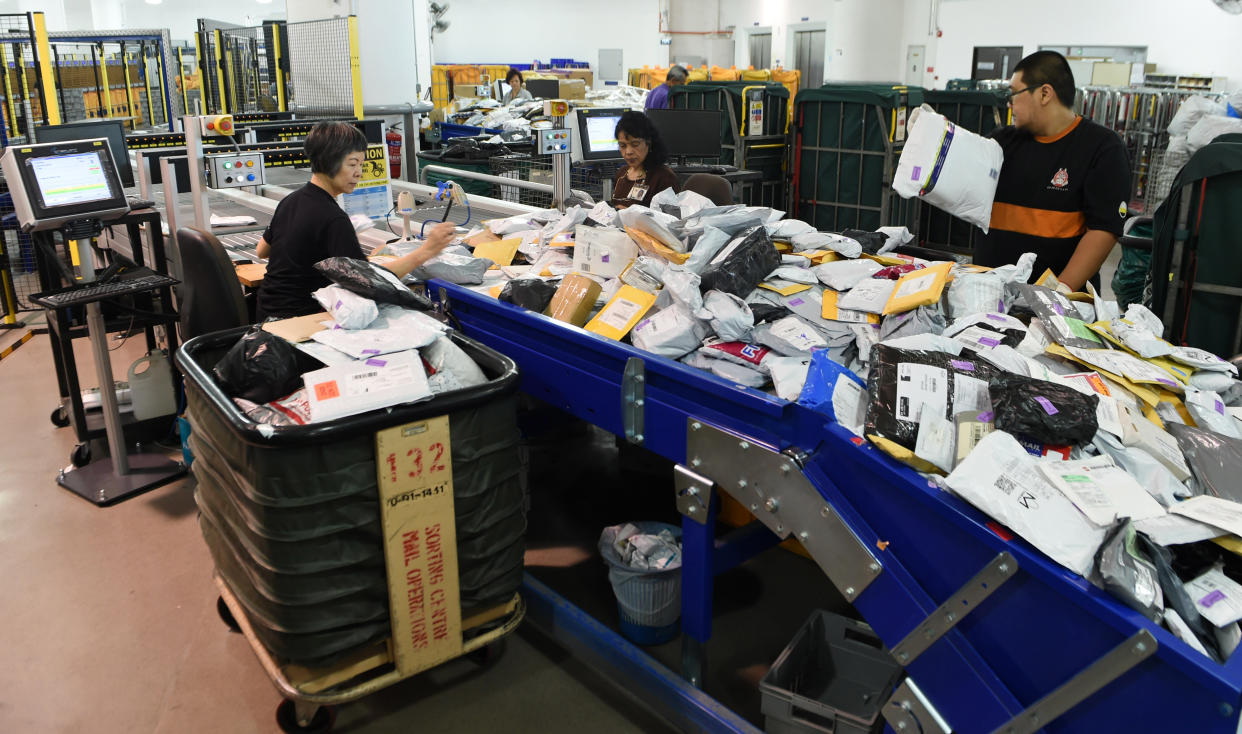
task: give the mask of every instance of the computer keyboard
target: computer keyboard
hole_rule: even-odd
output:
[[[735,166],[718,164],[687,164],[685,165],[678,165],[673,167],[676,173],[707,173],[717,175],[723,175],[736,172],[738,170]]]
[[[46,308],[57,309],[80,305],[128,294],[147,291],[162,287],[178,284],[178,280],[168,276],[156,273],[99,284],[89,284],[59,291],[31,296],[30,301]]]

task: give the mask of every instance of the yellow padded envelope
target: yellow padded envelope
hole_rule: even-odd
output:
[[[497,269],[511,265],[514,258],[522,241],[521,237],[493,241],[483,242],[475,246],[473,253],[474,258],[490,259],[494,264],[491,269]]]
[[[584,328],[588,331],[619,341],[640,321],[656,300],[657,295],[629,285],[623,285],[616,294]]]

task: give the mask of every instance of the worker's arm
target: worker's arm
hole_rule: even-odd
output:
[[[399,277],[403,277],[437,255],[449,244],[455,233],[455,225],[450,222],[443,222],[431,228],[422,246],[408,254],[384,264],[385,267]]]
[[[1059,281],[1074,291],[1081,291],[1089,279],[1097,273],[1117,241],[1117,237],[1111,232],[1100,230],[1088,230],[1080,240],[1067,266],[1058,277]]]
[[[259,257],[266,260],[270,255],[271,247],[270,243],[262,236],[258,241],[256,247],[256,252]]]

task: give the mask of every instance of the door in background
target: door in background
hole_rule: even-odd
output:
[[[1014,68],[1022,58],[1022,47],[974,47],[971,79],[977,80],[998,79],[1009,79],[1013,72]]]
[[[749,65],[756,69],[765,69],[770,68],[771,50],[771,44],[772,38],[771,33],[754,33],[749,36]]]
[[[800,89],[818,88],[823,84],[824,76],[824,54],[826,38],[826,30],[794,31],[794,51],[795,67],[801,72]]]
[[[910,45],[907,49],[907,55],[904,80],[907,85],[920,87],[924,86],[925,76],[925,45]]]

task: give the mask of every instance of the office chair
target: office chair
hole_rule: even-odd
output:
[[[180,334],[183,342],[203,334],[233,328],[251,323],[245,299],[233,265],[221,243],[211,234],[196,228],[182,228],[177,231],[176,242],[180,257],[182,283],[177,288],[178,309],[180,314]]]
[[[725,206],[733,203],[733,196],[732,187],[726,179],[718,175],[703,173],[694,173],[687,178],[682,187],[683,191],[692,191],[706,197],[718,206]]]

